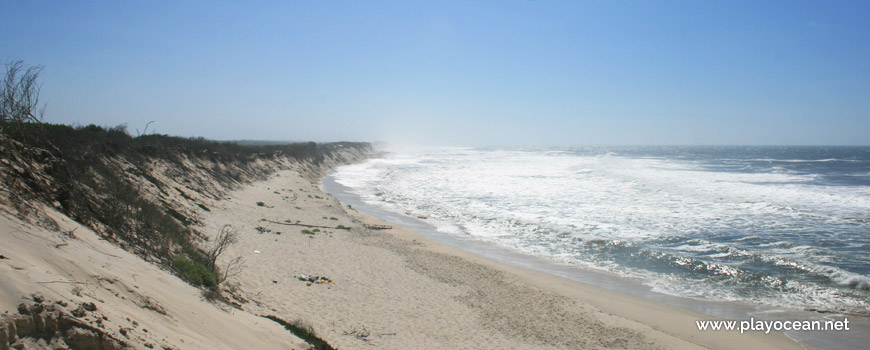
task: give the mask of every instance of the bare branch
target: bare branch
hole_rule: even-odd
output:
[[[45,107],[39,108],[39,97],[42,85],[38,83],[38,78],[43,68],[41,65],[29,66],[20,60],[5,62],[5,72],[0,85],[0,131],[8,132],[14,130],[23,133],[25,129],[24,123],[42,124]]]
[[[218,258],[226,249],[237,241],[238,233],[231,225],[227,224],[222,227],[214,242],[214,244],[208,254],[208,261],[209,265],[208,267],[212,272],[216,271],[216,262]]]
[[[143,132],[140,135],[138,128],[136,129],[137,133],[137,137],[142,136],[143,136],[147,135],[147,131],[150,124],[154,123],[156,121],[149,121],[146,125]]]
[[[221,281],[226,281],[228,278],[233,277],[241,273],[245,266],[245,262],[241,256],[238,256],[227,263],[226,267],[224,268],[224,272]]]

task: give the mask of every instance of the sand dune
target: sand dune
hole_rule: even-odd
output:
[[[53,315],[43,316],[55,320],[55,329],[84,333],[80,341],[68,341],[70,347],[87,348],[98,345],[103,338],[103,348],[126,348],[212,349],[306,349],[306,344],[272,321],[227,307],[221,307],[203,300],[201,291],[168,272],[102,239],[95,233],[49,208],[41,209],[60,224],[61,233],[25,223],[4,211],[0,215],[0,253],[6,258],[0,261],[0,307],[6,311],[2,318],[16,324],[20,342],[31,348],[67,348],[53,334],[52,329],[38,326],[30,315],[19,315],[19,304],[32,305],[38,304],[56,309]],[[65,334],[66,340],[76,338]]]

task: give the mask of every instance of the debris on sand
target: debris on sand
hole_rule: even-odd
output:
[[[332,280],[326,277],[320,276],[309,276],[302,274],[293,277],[301,281],[306,282],[309,286],[313,283],[318,284],[336,284]]]
[[[369,229],[376,230],[385,230],[392,229],[392,226],[388,225],[372,224],[365,224],[364,226]]]

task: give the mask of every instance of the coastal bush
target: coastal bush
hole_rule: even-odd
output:
[[[238,233],[232,226],[227,224],[222,227],[218,234],[212,247],[207,254],[207,266],[210,271],[216,274],[218,273],[217,268],[217,260],[222,253],[230,246],[237,242],[238,238]]]
[[[197,264],[191,261],[186,257],[182,255],[177,255],[173,261],[175,267],[179,269],[185,278],[192,284],[201,286],[212,287],[217,284],[217,278],[215,274],[203,265]]]
[[[39,65],[28,65],[20,60],[4,62],[5,70],[0,81],[0,133],[10,134],[20,139],[32,139],[38,130],[30,126],[42,124],[44,107],[39,111],[39,98],[41,87],[37,80],[43,68]]]

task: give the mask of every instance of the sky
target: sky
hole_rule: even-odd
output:
[[[241,139],[313,141],[378,141],[432,145],[870,145],[870,1],[627,1],[475,0],[457,1],[68,1],[0,0],[0,58],[44,66],[41,77],[46,122],[106,126],[125,124],[134,136],[153,120],[148,132],[224,140]]]

